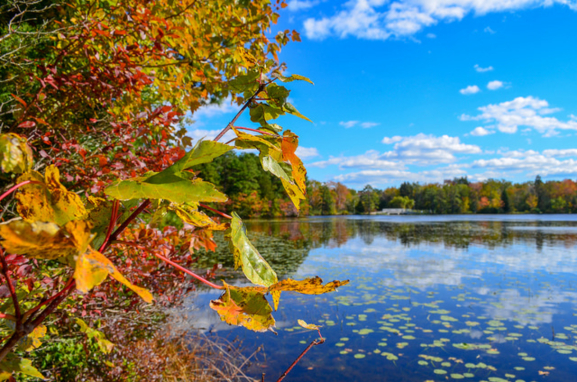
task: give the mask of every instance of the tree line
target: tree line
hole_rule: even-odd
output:
[[[231,198],[223,208],[238,211],[243,217],[280,217],[346,214],[363,214],[379,211],[385,208],[406,208],[436,214],[501,213],[577,213],[577,183],[571,179],[543,181],[539,175],[534,180],[521,183],[515,183],[502,179],[490,179],[478,182],[472,182],[466,177],[456,178],[439,183],[422,184],[417,182],[404,182],[398,187],[380,189],[367,185],[360,191],[349,188],[338,182],[323,182],[307,179],[307,194],[298,213],[284,192],[281,181],[273,175],[261,169],[258,156],[251,153],[243,153],[239,155],[228,153],[212,162],[200,167],[201,177],[215,184]]]

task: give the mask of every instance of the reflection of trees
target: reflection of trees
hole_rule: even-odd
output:
[[[562,244],[566,247],[571,247],[577,244],[577,233],[567,232],[567,226],[577,227],[573,222],[547,222],[541,221],[523,222],[485,221],[412,222],[408,223],[338,217],[295,220],[263,221],[250,221],[247,226],[250,239],[259,251],[270,263],[280,276],[295,272],[308,255],[310,250],[322,247],[334,248],[341,247],[351,239],[360,238],[366,246],[370,246],[376,238],[384,238],[390,241],[401,243],[405,247],[417,246],[421,244],[442,243],[446,248],[465,249],[472,245],[481,245],[490,249],[509,247],[516,244],[534,246],[539,251],[548,246],[558,246]],[[198,266],[203,267],[210,267],[218,262],[226,268],[233,268],[233,258],[226,239],[221,235],[215,238],[219,245],[216,252],[199,251],[194,255],[199,257]]]

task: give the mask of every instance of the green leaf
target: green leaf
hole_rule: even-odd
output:
[[[190,151],[172,165],[161,172],[147,179],[149,183],[156,183],[156,179],[163,179],[169,174],[177,174],[194,166],[197,165],[210,162],[214,160],[214,158],[218,157],[233,149],[234,147],[219,142],[209,141],[199,141]]]
[[[308,78],[300,75],[294,74],[288,77],[287,77],[280,75],[277,76],[277,78],[283,82],[287,83],[290,82],[297,80],[305,81],[309,83],[314,85],[314,83]]]
[[[218,300],[211,300],[210,307],[218,313],[222,321],[226,322],[229,324],[243,326],[250,330],[261,332],[272,330],[275,324],[275,320],[272,316],[272,310],[263,293],[257,289],[253,288],[241,288],[230,286],[223,282],[225,286],[226,290]]]
[[[33,164],[33,160],[32,151],[28,145],[26,139],[14,133],[10,133],[6,134],[0,134],[0,166],[3,172],[23,173],[31,169]]]
[[[21,358],[10,352],[0,364],[0,370],[7,372],[19,372],[26,375],[42,379],[45,379],[43,375],[32,365],[32,361],[28,359]]]
[[[146,177],[139,177],[117,182],[104,190],[105,193],[113,198],[121,200],[140,199],[164,199],[175,203],[196,202],[224,202],[228,200],[226,196],[217,190],[212,183],[206,182],[199,178],[191,180],[185,178],[186,174],[182,173],[178,175],[167,173],[162,176],[155,176],[163,173],[159,173]]]
[[[259,83],[258,85],[257,79],[259,75],[258,71],[250,71],[249,73],[240,75],[228,82],[229,88],[232,91],[236,93],[242,93],[248,91],[254,92],[258,89]]]
[[[170,204],[169,209],[173,211],[185,222],[194,226],[201,228],[208,228],[212,230],[223,230],[227,228],[225,224],[218,224],[214,221],[207,215],[203,212],[199,211],[197,205],[183,204]]]
[[[296,116],[300,118],[308,121],[312,123],[312,121],[308,118],[301,114],[292,104],[287,102],[284,106],[284,110],[288,113]]]
[[[278,282],[278,278],[275,272],[259,253],[249,240],[246,234],[246,229],[240,217],[234,212],[232,214],[233,218],[231,224],[231,241],[234,247],[235,269],[240,265],[245,275],[253,284],[260,285],[267,287],[272,285]]]
[[[261,155],[260,158],[263,169],[270,172],[279,178],[286,180],[288,182],[292,182],[291,178],[283,168],[272,156],[268,155]]]

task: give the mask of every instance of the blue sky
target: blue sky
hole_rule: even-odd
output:
[[[533,179],[538,173],[545,179],[577,178],[577,0],[355,0],[347,1],[289,0],[279,19],[278,29],[295,29],[301,33],[303,42],[288,44],[279,57],[287,63],[289,72],[307,76],[315,82],[314,86],[304,83],[291,83],[291,100],[301,112],[313,120],[312,124],[293,117],[281,117],[278,123],[300,135],[300,153],[312,178],[321,181],[339,181],[357,190],[368,184],[381,188],[398,185],[404,181],[437,182],[466,175],[474,181],[497,177],[519,182]],[[195,115],[196,123],[190,126],[190,136],[212,138],[234,115],[236,107],[225,104],[204,109]],[[239,125],[250,127],[250,119],[244,118]]]

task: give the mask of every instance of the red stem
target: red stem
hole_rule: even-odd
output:
[[[124,221],[119,227],[119,228],[110,235],[108,242],[110,242],[114,241],[125,228],[151,203],[149,199],[147,199]]]
[[[163,256],[158,254],[155,252],[147,248],[136,243],[118,240],[116,240],[114,244],[123,244],[131,246],[145,251],[155,256],[179,270],[186,273],[195,278],[201,282],[213,288],[218,289],[224,289],[224,287],[214,284],[200,276]]]
[[[24,314],[24,317],[29,317],[33,314],[39,309],[43,306],[48,304],[55,300],[55,299],[59,297],[75,285],[75,280],[73,276],[71,276],[71,277],[63,289],[59,292],[45,301],[40,303],[35,307],[28,311]]]
[[[102,252],[107,246],[108,242],[110,238],[115,224],[118,217],[119,202],[117,199],[114,203],[111,214],[111,218],[109,224],[107,232],[105,239],[103,243],[99,249],[99,252]]]
[[[260,130],[258,130],[250,128],[234,126],[237,129],[250,131],[266,135],[277,137],[277,135],[275,134]]]
[[[17,297],[15,290],[8,273],[8,266],[5,259],[4,255],[4,251],[0,247],[0,259],[2,266],[2,272],[6,280],[13,303],[15,311],[16,321],[17,326],[21,326],[21,314],[19,305]]]
[[[279,378],[277,381],[278,382],[282,381],[286,376],[292,369],[308,351],[314,346],[319,345],[325,342],[325,339],[321,337],[320,339],[316,339],[311,342],[308,346],[295,360],[289,367]]]
[[[215,142],[217,141],[225,135],[227,131],[229,131],[236,121],[242,114],[249,105],[254,99],[258,93],[265,89],[266,85],[265,84],[261,84],[257,90],[247,101],[232,120],[218,135],[214,140]]]
[[[216,213],[224,217],[229,219],[233,219],[233,217],[225,213],[219,211],[201,203],[199,203],[200,206],[211,211]]]
[[[11,193],[21,187],[27,184],[43,184],[43,183],[38,181],[26,180],[28,181],[24,181],[12,187],[5,192],[0,196],[0,201],[2,200]]]
[[[13,316],[8,314],[0,313],[0,318],[3,319],[7,319],[12,321],[16,321],[17,320],[16,317]]]

